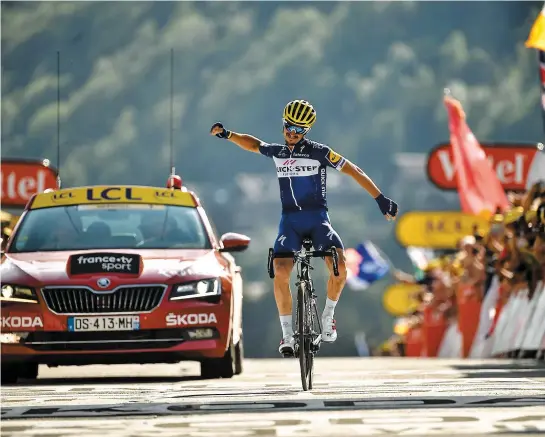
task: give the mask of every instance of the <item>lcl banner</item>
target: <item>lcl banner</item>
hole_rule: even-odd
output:
[[[545,178],[545,153],[535,144],[503,143],[480,143],[496,172],[499,180],[506,191],[522,191],[528,188],[537,181]],[[427,173],[429,180],[442,190],[457,190],[454,163],[450,143],[445,143],[437,146],[428,154]]]
[[[395,231],[397,240],[402,246],[407,247],[412,246],[437,249],[455,249],[458,243],[463,237],[474,234],[474,230],[482,232],[488,232],[490,225],[488,221],[483,218],[467,214],[457,211],[411,211],[402,215],[396,222],[396,226]]]

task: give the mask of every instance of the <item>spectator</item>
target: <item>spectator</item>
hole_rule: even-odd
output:
[[[415,326],[421,326],[426,312],[430,308],[442,315],[448,323],[455,321],[462,325],[460,329],[464,335],[472,335],[477,327],[466,327],[463,323],[479,323],[474,320],[468,321],[468,314],[472,313],[472,320],[479,309],[475,306],[468,312],[468,296],[472,296],[473,302],[482,302],[495,277],[499,288],[494,318],[496,322],[510,295],[527,289],[529,299],[534,294],[540,281],[545,281],[545,183],[537,182],[526,193],[509,193],[508,198],[512,207],[504,213],[497,212],[491,217],[488,232],[473,229],[473,234],[460,239],[456,252],[431,261],[424,271],[421,279],[417,280],[414,276],[404,272],[395,271],[394,275],[400,282],[422,284],[418,297],[421,304],[417,312],[407,315],[409,329]],[[387,343],[391,345],[403,344],[407,335],[396,332]],[[400,346],[386,348],[392,354],[405,348]],[[493,322],[491,332],[495,329]],[[463,348],[467,351],[467,343]],[[413,350],[415,345],[411,343]]]

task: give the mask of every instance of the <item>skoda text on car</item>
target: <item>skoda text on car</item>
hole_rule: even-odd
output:
[[[34,195],[29,202],[7,245],[2,266],[1,316],[2,376],[3,382],[13,382],[20,378],[37,378],[37,364],[68,365],[177,362],[188,360],[201,361],[201,373],[205,378],[230,377],[242,371],[242,274],[231,253],[248,248],[249,238],[241,234],[227,233],[218,240],[196,194],[183,190],[137,186],[94,186],[64,189]]]

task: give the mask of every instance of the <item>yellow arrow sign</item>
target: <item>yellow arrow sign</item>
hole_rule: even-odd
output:
[[[414,310],[418,307],[419,303],[413,296],[422,289],[422,286],[415,284],[408,284],[400,283],[392,285],[386,289],[383,295],[383,306],[388,313],[395,316],[403,316]]]

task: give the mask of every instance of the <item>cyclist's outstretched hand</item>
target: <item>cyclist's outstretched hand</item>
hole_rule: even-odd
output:
[[[230,132],[224,128],[223,124],[219,122],[215,122],[212,127],[209,134],[217,136],[219,138],[229,138],[230,136]]]
[[[398,207],[397,203],[390,199],[385,197],[382,193],[377,197],[375,199],[379,207],[379,208],[388,221],[396,219],[398,211]]]

